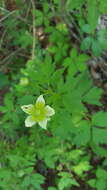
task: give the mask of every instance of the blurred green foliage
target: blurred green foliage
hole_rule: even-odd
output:
[[[1,31],[0,48],[1,60],[0,64],[1,68],[0,77],[0,91],[7,87],[8,91],[4,96],[3,102],[0,108],[1,115],[0,124],[0,190],[7,190],[70,190],[75,188],[79,190],[86,189],[107,190],[107,148],[107,112],[104,111],[101,101],[102,90],[94,86],[86,63],[94,56],[100,56],[103,50],[107,50],[107,29],[97,30],[99,16],[107,13],[106,0],[77,0],[58,1],[60,0],[44,1],[6,0],[0,2],[0,7]],[[44,95],[47,104],[53,107],[56,113],[48,124],[47,132],[37,125],[31,128],[26,128],[24,122],[26,116],[21,109],[22,105],[35,103],[36,99],[40,94]],[[88,106],[99,108],[90,113]],[[72,32],[69,27],[70,23],[75,27]],[[34,48],[34,59],[32,59],[32,48]],[[73,33],[76,33],[77,37],[75,38]],[[34,26],[36,31],[34,36]],[[34,39],[36,42],[33,47]]]

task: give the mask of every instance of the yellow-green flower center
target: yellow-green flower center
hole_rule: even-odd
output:
[[[46,117],[47,112],[45,108],[45,105],[42,103],[36,103],[29,111],[30,116],[31,114],[32,120],[33,120],[37,122],[39,122],[45,119]]]

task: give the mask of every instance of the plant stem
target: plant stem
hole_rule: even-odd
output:
[[[33,24],[33,38],[32,51],[32,60],[36,59],[35,58],[35,52],[36,38],[36,32],[35,21],[35,17],[34,13],[35,9],[35,4],[33,0],[31,0],[33,13],[32,12]]]

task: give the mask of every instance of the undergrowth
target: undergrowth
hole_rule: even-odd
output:
[[[107,29],[99,29],[99,19],[101,15],[107,15],[107,4],[106,0],[66,0],[48,0],[42,1],[28,0],[1,0],[0,3],[0,33],[1,37],[0,42],[0,69],[0,89],[1,95],[0,118],[0,190],[79,190],[107,190],[107,113],[104,108],[105,106],[102,101],[103,90],[95,86],[89,71],[88,62],[94,58],[102,56],[103,52],[107,50]],[[37,124],[30,128],[25,127],[26,114],[20,109],[24,105],[34,104],[40,95],[44,96],[45,102],[55,110],[55,113],[47,124],[46,131]]]

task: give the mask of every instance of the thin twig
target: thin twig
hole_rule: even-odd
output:
[[[28,18],[31,8],[32,5],[31,4],[30,2],[28,8],[26,12],[26,16],[24,17]]]
[[[16,10],[11,12],[10,12],[5,16],[1,19],[0,18],[0,22],[1,22],[8,18],[8,17],[16,12]]]
[[[33,22],[33,38],[32,51],[32,60],[36,59],[35,58],[35,52],[36,38],[36,32],[35,19],[34,10],[35,12],[35,5],[33,0],[31,0],[33,12],[32,14]]]
[[[0,41],[0,49],[1,51],[3,41],[7,32],[7,30],[5,30],[2,35]]]
[[[65,4],[66,1],[65,0],[61,0],[60,3],[60,7],[62,19],[62,21],[66,22],[65,23],[69,28],[69,30],[71,34],[74,38],[75,39],[79,42],[80,42],[80,39],[79,38],[75,33],[72,28],[73,28],[73,23],[70,23],[68,20],[67,15],[65,10],[65,6],[66,2]]]
[[[10,54],[2,60],[0,64],[1,65],[0,69],[1,68],[9,63],[6,61],[10,59],[10,57],[12,57],[18,52],[21,50],[22,50],[22,48],[18,48],[18,49]],[[4,65],[4,63],[5,63],[5,64]]]
[[[0,7],[0,10],[4,11],[8,13],[11,12],[6,9],[2,7]]]
[[[22,21],[25,22],[28,26],[32,26],[28,23],[28,20],[26,19],[27,16],[25,18],[22,18],[20,15],[15,16],[15,19],[20,19]],[[7,14],[5,18],[3,17],[3,20],[6,19],[8,15],[10,15],[11,14],[11,11],[8,11],[7,9],[0,7],[0,10],[2,10],[4,12],[8,13],[8,15]],[[29,6],[27,12],[29,11],[30,7]],[[27,13],[28,14],[28,13]]]

